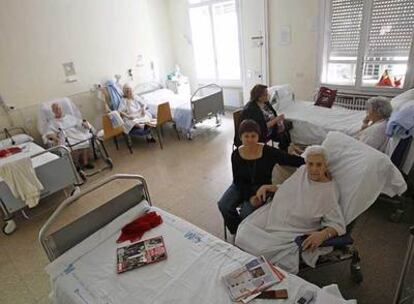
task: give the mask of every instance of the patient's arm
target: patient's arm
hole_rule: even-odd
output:
[[[313,251],[317,248],[325,241],[333,237],[338,235],[338,233],[334,228],[330,227],[327,227],[319,231],[316,231],[312,233],[307,237],[303,243],[302,248],[304,250],[309,250]]]

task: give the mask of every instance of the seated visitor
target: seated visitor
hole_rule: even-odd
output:
[[[367,102],[367,116],[364,118],[362,127],[360,131],[357,135],[357,139],[378,150],[384,152],[387,145],[388,139],[385,132],[388,120],[391,115],[392,111],[392,107],[388,99],[384,97],[372,97]]]
[[[260,128],[260,132],[259,141],[265,143],[270,139],[279,143],[279,148],[286,152],[291,142],[289,131],[283,114],[278,115],[272,106],[269,101],[269,96],[267,86],[259,84],[253,87],[250,93],[250,100],[244,107],[241,117],[242,120],[251,119],[257,122]]]
[[[53,114],[53,119],[50,120],[47,130],[44,136],[55,145],[60,145],[71,146],[71,147],[75,162],[78,161],[80,168],[93,169],[93,165],[89,163],[89,148],[90,144],[88,140],[91,136],[90,130],[91,126],[86,120],[82,120],[72,115],[63,113],[62,106],[58,103],[53,103],[51,107]]]
[[[236,237],[235,244],[243,250],[257,256],[263,255],[271,261],[287,271],[294,273],[298,273],[300,253],[305,263],[314,267],[319,255],[332,251],[332,247],[319,247],[323,242],[332,237],[344,234],[346,229],[343,215],[339,203],[339,192],[336,184],[329,175],[327,154],[322,146],[309,146],[304,153],[306,164],[300,168],[280,186],[275,186],[270,190],[275,192],[272,202],[259,209],[248,217],[240,224]],[[294,240],[299,236],[307,235],[300,248]]]
[[[231,158],[233,175],[233,182],[223,195],[218,203],[218,207],[231,234],[235,234],[242,219],[251,213],[266,201],[258,197],[257,192],[262,185],[271,184],[272,170],[275,164],[287,165],[289,166],[298,167],[305,163],[303,158],[298,156],[288,154],[278,149],[259,142],[260,130],[259,125],[253,120],[244,120],[240,125],[239,130],[239,134],[242,144],[239,148],[234,151]],[[237,209],[241,205],[241,212],[239,216]]]

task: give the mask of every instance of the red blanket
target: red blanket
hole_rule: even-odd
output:
[[[21,152],[23,150],[19,147],[8,147],[10,148],[1,149],[0,152],[0,158],[2,158],[10,156],[17,153]]]

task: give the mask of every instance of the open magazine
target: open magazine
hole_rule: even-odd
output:
[[[167,254],[164,242],[162,236],[158,236],[153,238],[142,241],[123,247],[117,248],[117,272],[120,273],[137,268],[144,266],[148,264],[154,263],[158,262],[167,258]]]
[[[263,291],[275,284],[281,282],[284,278],[284,274],[280,271],[263,257],[260,257],[251,259],[251,260],[243,266],[223,276],[225,284],[229,290],[232,301],[241,301],[246,303],[258,296]]]

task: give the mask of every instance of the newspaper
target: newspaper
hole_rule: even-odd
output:
[[[263,257],[259,257],[251,259],[251,260],[243,266],[223,276],[225,284],[229,290],[232,301],[241,301],[246,303],[258,296],[263,291],[275,284],[281,282],[284,278],[284,274],[271,264]]]

